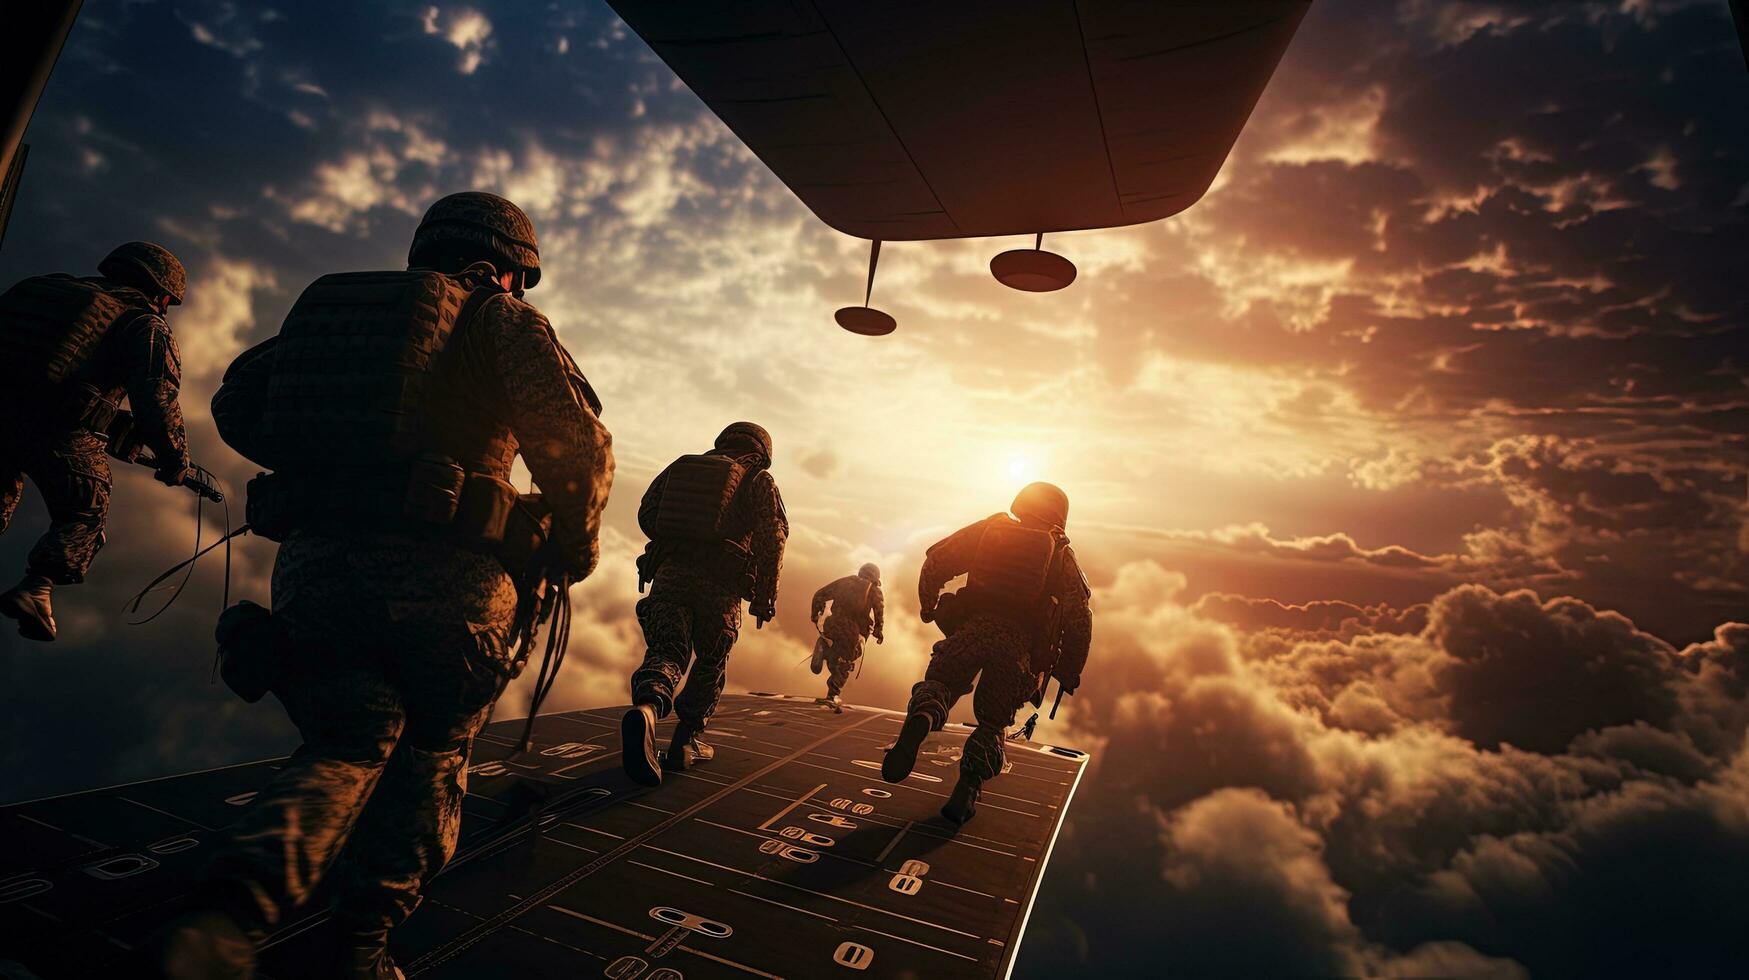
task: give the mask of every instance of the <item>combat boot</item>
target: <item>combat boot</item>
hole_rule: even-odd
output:
[[[714,757],[714,748],[698,738],[698,733],[689,726],[683,723],[677,726],[667,752],[662,761],[662,768],[673,771],[683,771],[696,764],[711,761]]]
[[[659,786],[662,780],[662,769],[655,742],[656,708],[647,702],[635,705],[623,716],[621,725],[622,745],[622,765],[625,772],[633,781],[646,786]]]
[[[942,816],[957,826],[963,825],[971,819],[974,814],[976,801],[981,791],[982,780],[963,772],[948,801],[941,809]]]
[[[910,775],[916,763],[917,754],[932,727],[930,716],[918,711],[907,718],[894,745],[888,749],[884,756],[881,770],[884,781],[897,784]]]
[[[234,917],[218,909],[205,909],[190,913],[175,921],[147,947],[143,974],[162,980],[249,980],[255,976],[255,945]]]
[[[829,694],[824,702],[835,711],[841,713],[842,711],[842,704],[840,695],[835,692]]]
[[[395,963],[388,949],[388,934],[386,928],[343,933],[340,940],[334,975],[345,980],[405,980],[405,976]]]
[[[0,596],[0,613],[17,621],[19,634],[28,639],[47,642],[56,639],[56,628],[51,601],[53,587],[50,580],[40,575],[28,574],[14,587]]]

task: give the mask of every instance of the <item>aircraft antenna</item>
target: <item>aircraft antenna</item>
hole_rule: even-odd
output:
[[[871,244],[864,305],[841,308],[834,313],[835,320],[844,330],[864,336],[880,336],[892,333],[896,328],[896,321],[885,312],[871,307],[872,290],[882,243],[880,239],[872,239]]]

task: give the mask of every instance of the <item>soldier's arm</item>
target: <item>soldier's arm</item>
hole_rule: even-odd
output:
[[[940,541],[929,549],[919,575],[919,592],[920,612],[925,622],[931,619],[942,589],[949,580],[968,571],[983,529],[983,521],[962,529]]]
[[[508,423],[519,443],[523,459],[554,512],[554,537],[572,574],[580,578],[592,572],[598,562],[600,521],[612,482],[614,465],[610,434],[579,394],[580,378],[546,318],[529,305],[504,297],[492,299],[476,322],[494,326],[491,342],[493,365],[509,410]]]
[[[137,316],[123,326],[124,334],[122,339],[129,365],[126,387],[137,430],[143,443],[151,449],[158,463],[159,478],[167,483],[180,478],[188,470],[189,460],[182,412],[178,402],[181,374],[179,350],[167,322],[156,314]]]
[[[1089,587],[1072,551],[1067,551],[1064,556],[1059,600],[1062,604],[1061,643],[1057,664],[1053,671],[1065,691],[1072,693],[1079,685],[1090,652],[1092,623]]]
[[[754,612],[756,619],[769,619],[777,597],[778,582],[789,529],[786,513],[777,484],[768,470],[760,470],[751,489],[755,528],[751,543],[754,565]],[[761,610],[768,615],[760,616]]]
[[[884,596],[881,586],[877,584],[872,586],[870,592],[870,597],[873,623],[872,628],[872,634],[879,643],[884,639]]]

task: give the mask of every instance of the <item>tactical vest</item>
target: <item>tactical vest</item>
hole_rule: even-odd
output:
[[[1024,526],[1005,517],[987,524],[980,538],[969,569],[967,585],[984,603],[1015,610],[1025,610],[1046,596],[1057,550],[1057,537],[1051,531]]]
[[[729,540],[739,536],[734,525],[734,502],[743,482],[754,471],[738,460],[720,455],[685,455],[668,467],[661,492],[640,506],[639,523],[646,536],[655,541],[677,541],[709,542]]]
[[[13,391],[54,389],[68,382],[91,357],[110,328],[132,312],[146,310],[145,295],[99,278],[76,278],[62,273],[26,278],[0,294],[0,384]]]
[[[467,542],[494,544],[517,497],[507,478],[516,450],[513,434],[486,406],[459,404],[447,389],[444,352],[482,304],[502,290],[486,282],[428,271],[337,273],[311,283],[294,305],[272,347],[272,364],[260,403],[260,414],[242,449],[254,461],[277,471],[251,481],[248,518],[256,532],[273,539],[314,522],[350,522],[378,526],[450,529]]]

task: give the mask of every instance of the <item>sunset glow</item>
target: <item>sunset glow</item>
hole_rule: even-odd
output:
[[[743,627],[728,676],[730,691],[813,691],[811,593],[868,561],[882,568],[888,627],[845,700],[901,707],[942,634],[918,619],[917,575],[927,547],[1045,479],[1070,495],[1069,535],[1093,592],[1094,646],[1085,681],[1047,731],[1094,754],[1030,929],[1018,976],[1124,975],[1733,975],[1749,906],[1749,292],[1749,82],[1726,4],[1717,0],[1515,3],[1317,0],[1208,195],[1172,219],[1047,238],[1080,272],[1068,289],[1022,294],[992,280],[989,259],[1021,238],[886,243],[870,301],[901,324],[890,337],[857,337],[833,325],[832,310],[864,299],[869,245],[826,227],[601,3],[290,5],[90,0],[30,129],[30,170],[0,258],[0,281],[61,269],[86,274],[110,242],[155,236],[189,265],[189,302],[173,311],[193,453],[240,493],[258,469],[222,445],[207,405],[231,359],[273,333],[305,284],[328,271],[400,267],[418,213],[440,193],[474,187],[516,198],[538,226],[544,279],[529,293],[600,394],[617,464],[596,573],[571,591],[576,631],[551,707],[620,705],[644,642],[636,619],[639,498],[660,468],[740,418],[768,427],[791,531],[774,622]],[[278,712],[245,708],[208,683],[222,571],[209,558],[178,605],[149,627],[124,628],[116,611],[130,592],[189,552],[190,505],[119,464],[109,542],[87,585],[67,591],[54,657],[8,651],[1,781],[18,798],[262,757],[294,744]],[[275,546],[239,538],[230,593],[266,602]],[[28,492],[0,559],[19,567],[47,515]],[[522,714],[531,677],[506,692],[499,716]]]

